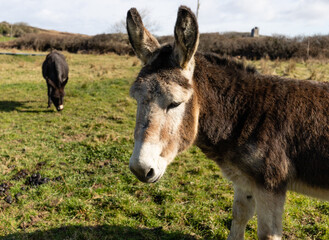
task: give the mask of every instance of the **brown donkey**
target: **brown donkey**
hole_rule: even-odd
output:
[[[135,134],[135,143],[129,166],[132,172],[143,182],[157,182],[163,175],[167,166],[175,157],[180,152],[195,144],[210,158],[217,162],[225,176],[234,183],[233,219],[229,239],[243,239],[246,225],[256,210],[258,218],[258,239],[280,239],[282,234],[282,220],[286,191],[291,190],[329,200],[329,84],[317,82],[286,79],[258,74],[253,68],[244,68],[242,64],[211,54],[196,53],[199,37],[197,20],[189,8],[183,6],[179,8],[174,32],[175,36],[175,44],[161,46],[158,42],[144,27],[140,16],[135,8],[129,10],[127,16],[127,28],[130,42],[136,54],[144,64],[129,93],[138,101]]]

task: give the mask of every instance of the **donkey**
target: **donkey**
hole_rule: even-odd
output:
[[[45,60],[42,66],[42,74],[45,79],[47,84],[48,102],[48,109],[51,105],[53,102],[58,112],[59,111],[63,110],[63,100],[65,93],[64,88],[68,81],[68,74],[69,70],[68,65],[65,59],[64,55],[56,51],[53,51],[47,55]]]
[[[282,239],[282,218],[286,193],[290,190],[329,200],[329,84],[325,83],[280,78],[282,77],[260,75],[253,67],[245,67],[240,63],[216,55],[196,52],[199,40],[197,19],[189,8],[181,6],[178,11],[177,19],[174,31],[175,43],[161,46],[158,42],[144,27],[138,11],[132,7],[127,14],[127,29],[130,42],[137,56],[144,65],[130,89],[130,95],[137,100],[137,113],[134,137],[135,141],[133,152],[129,164],[131,170],[142,182],[151,183],[158,181],[177,154],[194,144],[219,165],[225,177],[232,181],[234,188],[233,219],[228,239],[243,239],[246,225],[256,210],[258,218],[258,239]]]

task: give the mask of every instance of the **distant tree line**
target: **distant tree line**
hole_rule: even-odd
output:
[[[246,35],[242,36],[228,34],[201,34],[199,50],[214,52],[223,55],[246,57],[248,59],[260,59],[264,57],[268,57],[273,60],[276,59],[280,59],[301,58],[306,59],[310,57],[313,58],[329,58],[329,35],[301,36],[290,38],[281,35],[271,36],[264,36],[257,38],[247,37]]]
[[[91,37],[90,36],[74,35],[59,35],[43,33],[38,34],[27,34],[10,42],[0,43],[0,47],[8,48],[27,49],[32,49],[38,51],[49,51],[55,49],[61,51],[67,51],[73,53],[90,53],[103,54],[112,52],[118,54],[118,55],[133,54],[133,50],[131,48],[128,43],[128,38],[126,34],[102,34]]]
[[[272,59],[309,58],[329,58],[329,35],[301,36],[300,37],[288,38],[284,36],[264,36],[257,38],[251,38],[249,33],[236,33],[232,32],[223,34],[215,33],[200,34],[200,40],[199,51],[212,52],[222,55],[226,55],[238,57],[244,57],[248,59],[259,59],[265,57]],[[85,53],[93,53],[102,54],[112,52],[120,55],[129,54],[133,54],[132,48],[130,47],[127,35],[122,33],[116,34],[102,34],[93,36],[67,35],[58,35],[43,33],[30,33],[22,36],[13,41],[5,43],[1,43],[0,47],[5,47],[23,49],[33,49],[39,51],[47,51],[54,49],[76,53],[80,52]],[[159,43],[173,42],[173,36],[158,37]]]
[[[29,26],[27,23],[22,22],[11,24],[7,22],[1,22],[0,25],[0,35],[11,37],[16,37],[14,38],[20,37],[28,33],[38,33],[40,29]]]

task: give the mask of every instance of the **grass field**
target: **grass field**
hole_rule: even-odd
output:
[[[128,95],[130,85],[140,69],[139,61],[134,57],[111,55],[77,55],[65,53],[70,67],[70,79],[67,88],[63,112],[56,112],[54,108],[47,109],[46,83],[41,74],[41,67],[44,57],[8,56],[0,56],[0,183],[5,191],[0,198],[0,240],[9,239],[147,239],[225,239],[228,234],[232,218],[232,205],[233,197],[232,184],[223,178],[217,165],[202,154],[199,149],[194,147],[177,157],[159,183],[147,185],[139,182],[128,169],[128,162],[133,146],[133,133],[136,103]],[[317,200],[293,193],[289,193],[284,214],[284,239],[329,239],[329,203]],[[259,70],[267,74],[274,74],[325,81],[329,81],[329,61],[290,62],[261,60],[254,63]],[[255,216],[247,226],[246,239],[255,239],[257,230]],[[31,181],[38,177],[38,172],[45,183]]]
[[[9,37],[0,35],[0,42],[5,42],[10,41],[14,39],[13,37]]]

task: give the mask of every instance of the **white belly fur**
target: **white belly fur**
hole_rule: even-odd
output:
[[[325,200],[329,200],[329,191],[328,189],[324,189],[313,187],[310,186],[300,181],[293,181],[295,182],[290,182],[288,185],[288,190],[294,191],[302,194],[317,198]]]
[[[223,163],[219,164],[220,167],[224,176],[225,177],[233,182],[234,184],[247,191],[251,191],[252,192],[257,186],[253,179],[245,174],[239,169],[231,164],[227,164],[227,162],[221,162]],[[288,190],[303,194],[309,196],[320,199],[329,201],[329,189],[327,189],[312,187],[300,181],[296,180],[290,182],[287,186]]]

